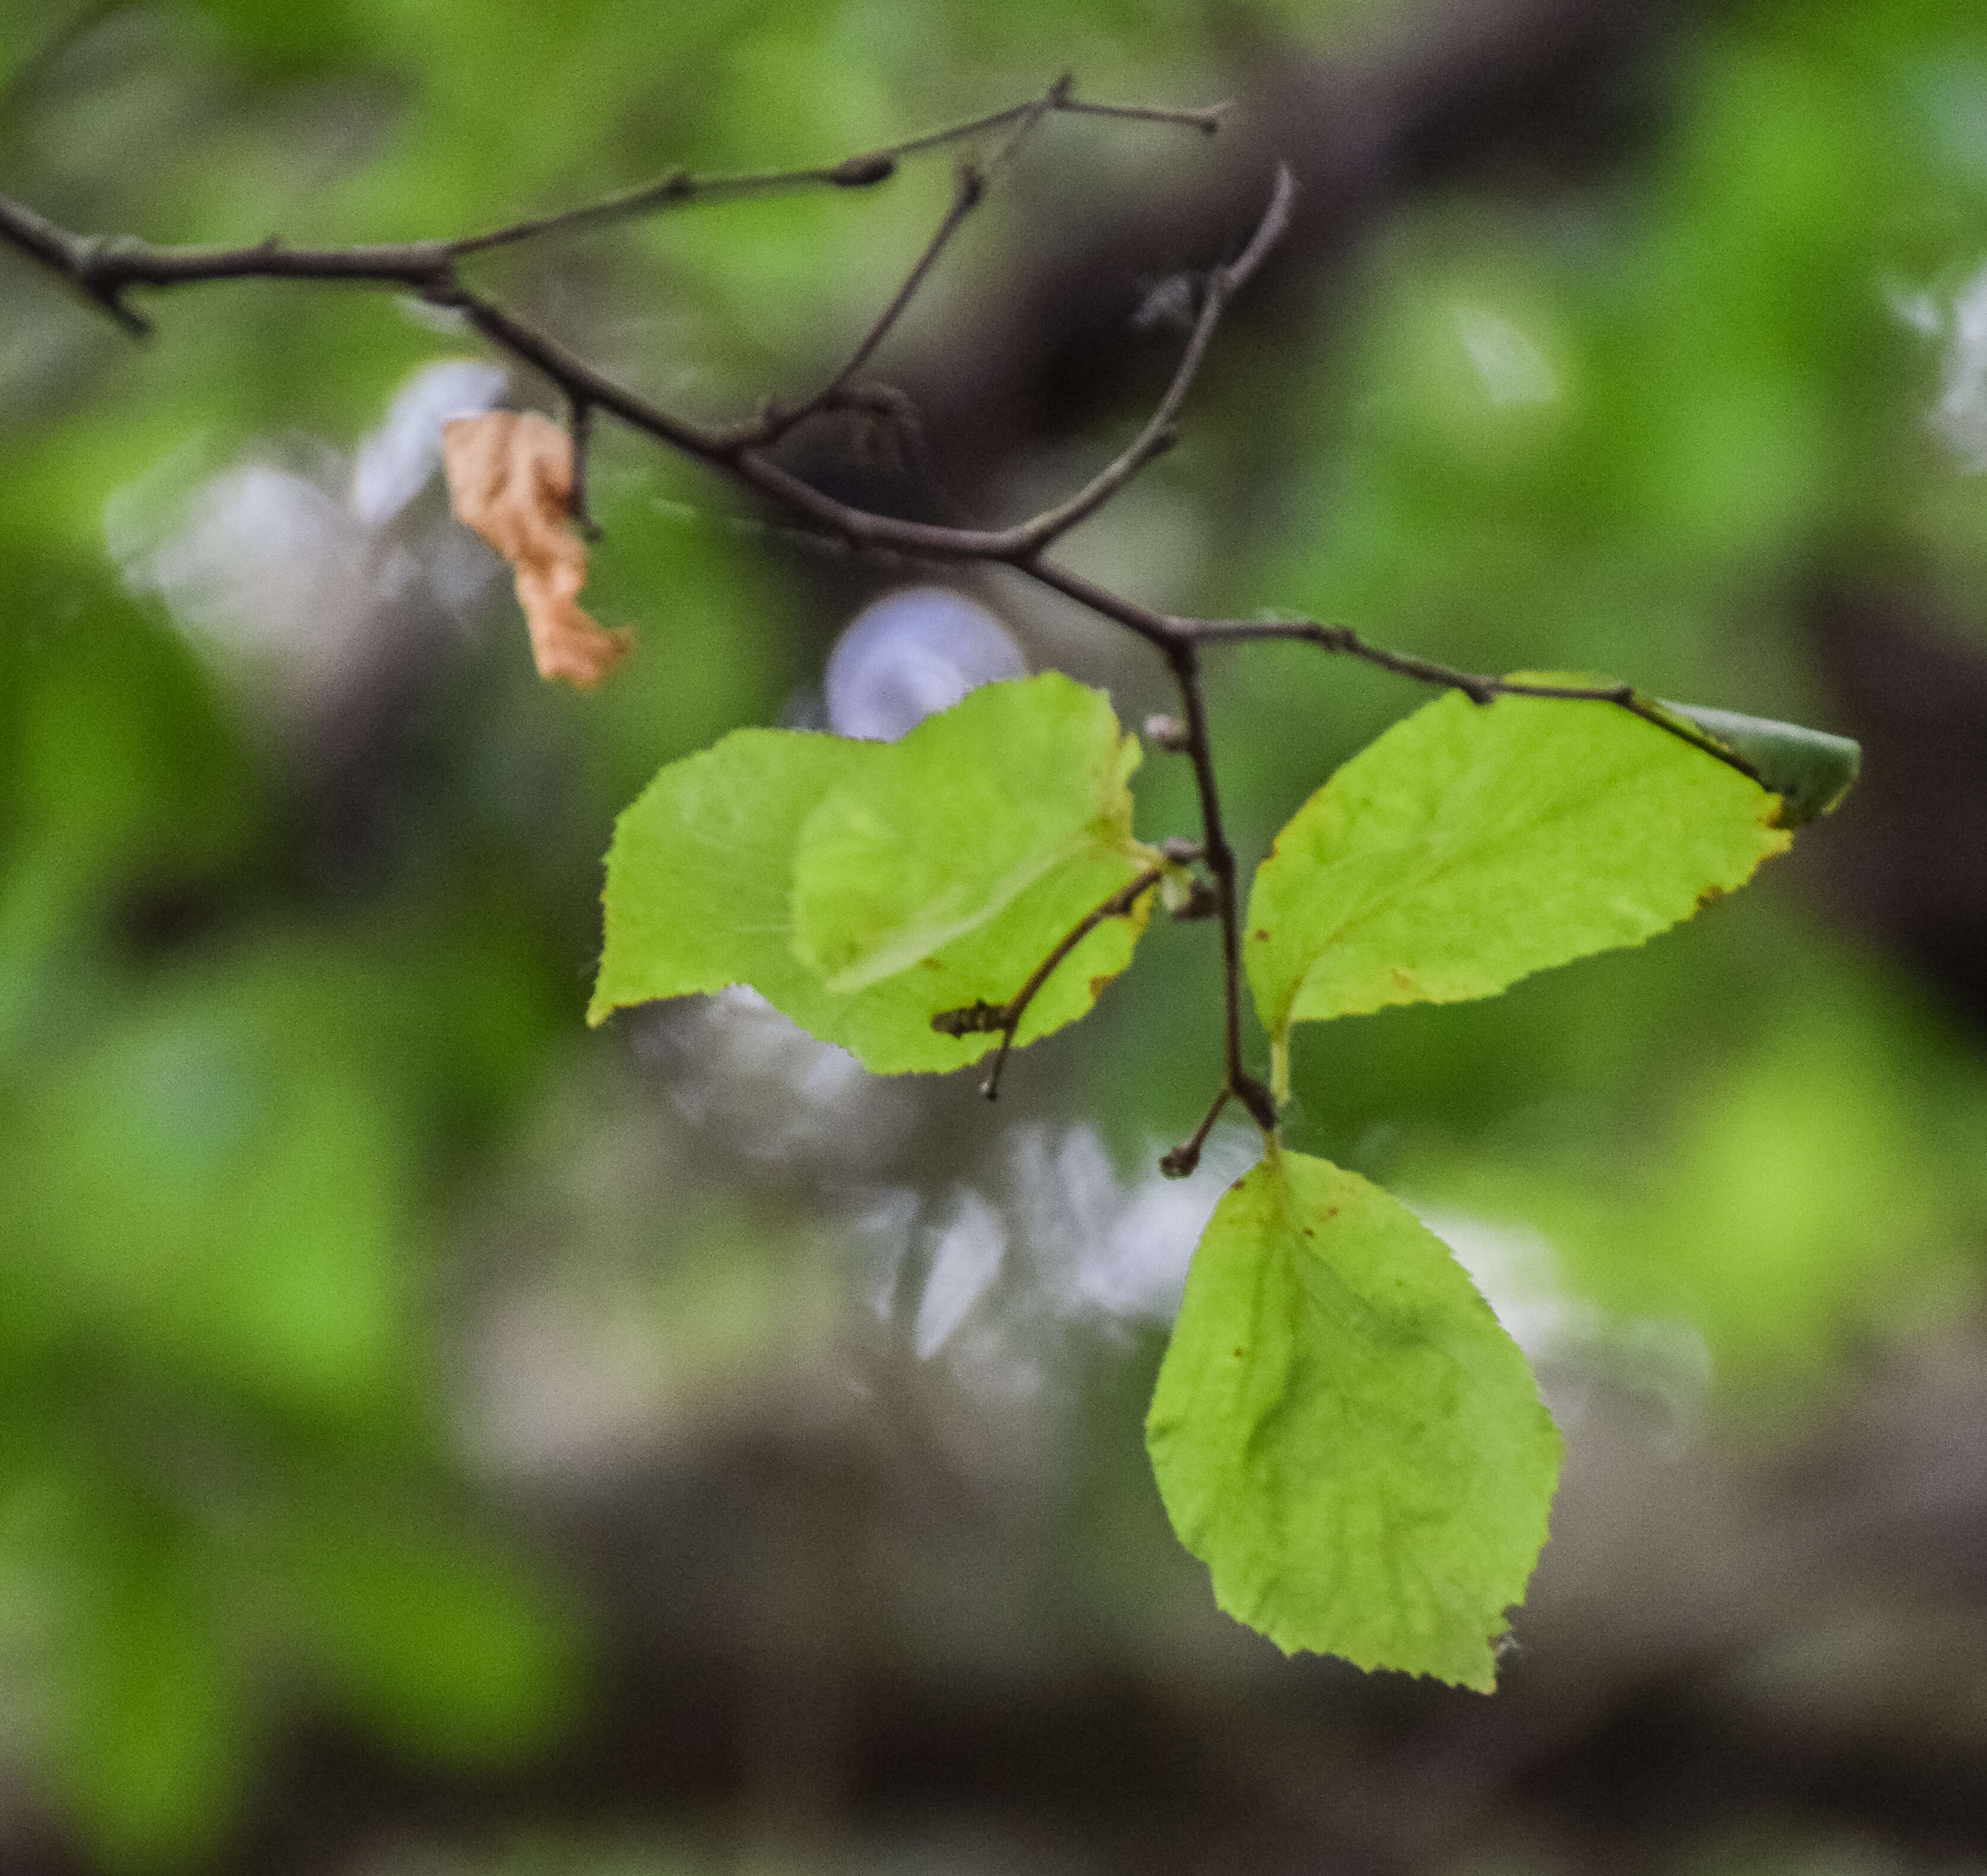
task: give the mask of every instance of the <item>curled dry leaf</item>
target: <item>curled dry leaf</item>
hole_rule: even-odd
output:
[[[573,474],[573,443],[564,429],[539,413],[496,411],[454,419],[443,427],[443,455],[453,513],[511,562],[540,677],[590,689],[612,670],[629,649],[629,633],[602,629],[577,602],[586,576],[587,548],[568,526]]]

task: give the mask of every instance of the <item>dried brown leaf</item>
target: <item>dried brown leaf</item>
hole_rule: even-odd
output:
[[[479,534],[511,564],[540,677],[589,689],[609,673],[626,653],[631,636],[626,629],[603,629],[577,602],[586,576],[588,548],[568,526],[574,467],[572,440],[562,427],[535,413],[498,411],[454,419],[443,427],[443,455],[452,510],[457,518]]]

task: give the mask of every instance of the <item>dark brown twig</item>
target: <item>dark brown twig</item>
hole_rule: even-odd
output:
[[[1057,944],[1007,1004],[995,1005],[981,1000],[959,1009],[939,1013],[930,1020],[933,1031],[950,1036],[999,1033],[1001,1039],[981,1092],[990,1102],[997,1099],[1000,1081],[1017,1031],[1027,1011],[1058,966],[1091,931],[1108,919],[1130,916],[1140,899],[1165,877],[1165,867],[1148,869],[1090,912]]]
[[[572,447],[573,464],[568,505],[570,517],[582,536],[591,542],[599,540],[602,532],[592,515],[589,501],[589,472],[594,408],[590,401],[575,396],[568,401],[568,427]]]
[[[1169,1178],[1186,1178],[1196,1169],[1207,1138],[1232,1096],[1231,1091],[1226,1085],[1220,1089],[1195,1132],[1185,1141],[1168,1152],[1160,1160],[1162,1175]]]
[[[1350,627],[1307,620],[1285,622],[1169,619],[1169,624],[1196,644],[1276,641],[1307,643],[1331,652],[1352,656],[1381,669],[1426,683],[1459,690],[1477,704],[1486,704],[1500,696],[1605,703],[1618,707],[1766,787],[1765,779],[1752,764],[1672,712],[1665,710],[1624,683],[1588,686],[1538,683],[1489,674],[1470,673],[1435,661],[1372,646]]]
[[[956,171],[953,197],[936,228],[892,297],[832,377],[820,390],[795,407],[769,406],[757,423],[734,434],[739,444],[759,448],[776,441],[814,415],[848,402],[855,378],[903,317],[916,295],[970,215],[984,198],[988,184],[1051,110],[1070,109],[1071,78],[1064,74],[1041,99],[1003,114],[991,124],[985,120],[974,128],[984,129],[1012,120],[1014,127],[1001,147],[982,164],[962,163]],[[910,432],[917,444],[923,444],[921,425]]]
[[[1236,859],[1225,832],[1213,757],[1197,649],[1190,640],[1175,639],[1167,647],[1168,659],[1180,691],[1189,735],[1188,753],[1194,766],[1203,825],[1204,860],[1215,885],[1223,947],[1226,1088],[1240,1101],[1267,1134],[1275,1132],[1277,1108],[1270,1088],[1247,1071],[1242,1060],[1240,1018],[1242,967]]]
[[[1176,438],[1175,422],[1201,366],[1226,304],[1255,272],[1288,227],[1295,186],[1288,165],[1278,165],[1270,203],[1240,257],[1209,276],[1196,322],[1166,393],[1138,436],[1112,463],[1069,498],[1027,523],[1022,532],[1034,549],[1044,548],[1100,509],[1153,460],[1172,447]]]
[[[985,177],[983,171],[963,164],[956,174],[954,194],[944,217],[889,303],[878,315],[842,365],[820,390],[794,407],[770,407],[757,423],[737,433],[737,441],[744,447],[761,447],[771,444],[813,416],[842,400],[859,373],[903,316],[915,295],[970,213],[984,197]]]

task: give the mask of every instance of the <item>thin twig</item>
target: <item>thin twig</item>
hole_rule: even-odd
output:
[[[1162,1156],[1159,1166],[1163,1176],[1174,1179],[1188,1177],[1196,1169],[1207,1138],[1233,1095],[1226,1084],[1219,1090],[1201,1122],[1190,1136]]]
[[[1060,964],[1089,933],[1108,919],[1130,916],[1141,899],[1161,882],[1166,871],[1163,866],[1148,869],[1088,913],[1055,946],[1007,1003],[992,1005],[981,1000],[959,1009],[938,1013],[931,1020],[931,1027],[940,1034],[952,1036],[999,1033],[1001,1039],[981,1092],[990,1102],[996,1099],[1003,1071],[1018,1028],[1030,1005]]]
[[[894,328],[964,221],[984,197],[985,178],[981,170],[970,164],[961,164],[956,173],[953,199],[936,231],[891,300],[821,393],[831,397],[846,388]]]
[[[1250,239],[1236,260],[1208,276],[1196,321],[1166,393],[1139,435],[1112,463],[1069,498],[1027,523],[1023,532],[1035,549],[1046,547],[1104,506],[1146,465],[1172,447],[1176,439],[1175,422],[1199,370],[1226,303],[1253,274],[1288,227],[1295,186],[1287,165],[1278,165],[1270,200]]]
[[[1156,122],[1191,126],[1210,136],[1216,133],[1231,106],[1226,103],[1196,110],[1179,110],[1108,104],[1069,99],[1056,106],[1069,113],[1131,120]]]
[[[130,286],[167,287],[205,281],[245,278],[307,278],[400,285],[420,292],[451,282],[455,261],[555,231],[599,224],[690,202],[807,185],[864,188],[893,176],[901,159],[1016,123],[1021,134],[1051,111],[1119,116],[1213,131],[1224,107],[1181,110],[1087,103],[1074,97],[1067,74],[1039,97],[828,165],[780,171],[699,177],[680,170],[652,184],[585,205],[457,239],[311,249],[290,248],[277,238],[238,248],[164,248],[126,238],[110,241],[66,231],[19,203],[0,196],[0,237],[42,260],[69,279],[136,336],[150,330],[147,322],[124,303],[122,295]]]
[[[568,427],[572,448],[572,468],[568,504],[568,514],[582,536],[590,542],[599,541],[602,531],[592,515],[589,499],[589,471],[594,410],[592,402],[582,397],[569,397]]]
[[[524,220],[447,243],[450,254],[459,258],[550,235],[597,227],[674,208],[802,187],[866,188],[892,178],[902,159],[960,143],[1014,123],[1022,127],[1007,149],[1010,150],[1040,118],[1052,112],[1111,116],[1196,128],[1212,135],[1226,106],[1181,110],[1089,103],[1072,97],[1071,78],[1065,74],[1038,98],[825,165],[814,165],[782,170],[698,176],[679,169],[649,184],[578,207]]]
[[[859,373],[903,316],[915,295],[970,213],[984,197],[985,177],[981,170],[963,164],[956,174],[954,194],[946,211],[929,241],[890,300],[833,376],[816,393],[793,408],[769,407],[758,423],[739,434],[737,440],[747,447],[759,447],[774,443],[814,415],[838,403]]]
[[[1664,710],[1625,683],[1586,686],[1541,683],[1466,671],[1438,662],[1371,645],[1350,627],[1307,620],[1287,622],[1198,619],[1172,617],[1166,623],[1196,643],[1278,641],[1307,643],[1331,652],[1352,656],[1381,669],[1429,684],[1459,690],[1476,704],[1486,704],[1501,695],[1572,702],[1599,702],[1616,706],[1741,773],[1763,787],[1769,785],[1753,764],[1677,714]]]
[[[1223,949],[1226,1085],[1267,1134],[1275,1132],[1277,1105],[1270,1089],[1247,1071],[1242,1058],[1240,1020],[1242,967],[1236,859],[1223,826],[1196,646],[1189,639],[1176,639],[1168,646],[1167,656],[1180,692],[1189,736],[1188,753],[1193,764],[1203,825],[1204,860],[1216,886]]]
[[[1230,106],[1225,103],[1212,106],[1182,109],[1118,105],[1079,100],[1073,95],[1073,78],[1068,73],[1059,77],[1043,96],[938,132],[929,133],[896,144],[880,154],[896,157],[910,155],[1002,126],[1043,109],[1072,114],[1106,116],[1193,128],[1213,135]]]
[[[999,122],[1014,121],[1014,128],[1000,148],[979,165],[963,161],[956,171],[953,195],[940,222],[892,297],[831,379],[815,394],[791,409],[770,404],[757,424],[737,433],[737,441],[755,447],[767,446],[821,410],[838,407],[848,397],[856,376],[900,322],[916,295],[973,211],[979,206],[994,176],[1012,159],[1026,139],[1051,110],[1068,108],[1071,79],[1065,74],[1041,99],[1003,114]],[[984,121],[975,129],[990,127]]]

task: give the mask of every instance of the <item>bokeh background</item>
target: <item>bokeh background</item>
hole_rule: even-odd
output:
[[[1560,1505],[1495,1699],[1289,1660],[1213,1609],[1203,1571],[1172,1542],[1146,1473],[1139,1423],[1191,1240],[1250,1149],[1218,1134],[1203,1174],[1166,1185],[1155,1161],[1198,1115],[1218,1057],[1209,927],[1156,926],[1135,968],[1076,1029],[1017,1058],[997,1108],[970,1081],[877,1081],[747,998],[656,1007],[588,1032],[601,862],[615,811],[662,765],[736,725],[821,723],[830,650],[865,605],[933,578],[806,550],[723,488],[611,430],[598,454],[594,609],[640,648],[602,692],[538,687],[501,569],[450,520],[434,479],[436,425],[498,400],[551,407],[444,318],[392,295],[236,284],[153,298],[159,331],[139,346],[23,261],[0,252],[0,1865],[9,1875],[660,1876],[707,1870],[1774,1875],[1987,1869],[1987,19],[1968,0],[205,0],[205,4],[0,5],[0,188],[83,229],[235,242],[351,241],[471,231],[667,171],[828,160],[1036,91],[1061,69],[1090,96],[1236,101],[1213,142],[1187,132],[1064,120],[1047,126],[877,364],[926,415],[932,454],[825,423],[794,447],[798,467],[837,491],[909,515],[1012,516],[1070,484],[1129,434],[1165,380],[1193,274],[1244,235],[1287,158],[1301,186],[1290,240],[1233,310],[1182,444],[1071,542],[1081,569],[1171,609],[1344,619],[1379,639],[1477,667],[1604,670],[1665,696],[1795,717],[1863,739],[1859,793],[1753,889],[1640,951],[1551,973],[1483,1005],[1368,1017],[1303,1038],[1298,1142],[1385,1180],[1444,1232],[1536,1359],[1571,1449]],[[885,188],[688,210],[491,256],[491,287],[630,383],[697,415],[792,393],[862,330],[943,206],[947,160]],[[1247,859],[1333,765],[1422,700],[1302,647],[1226,653],[1212,675],[1222,772]],[[869,675],[943,685],[963,600],[1014,656],[1105,684],[1134,724],[1169,698],[1151,660],[1108,627],[989,577],[911,602]],[[1190,831],[1180,764],[1155,751],[1141,778],[1144,831]]]

